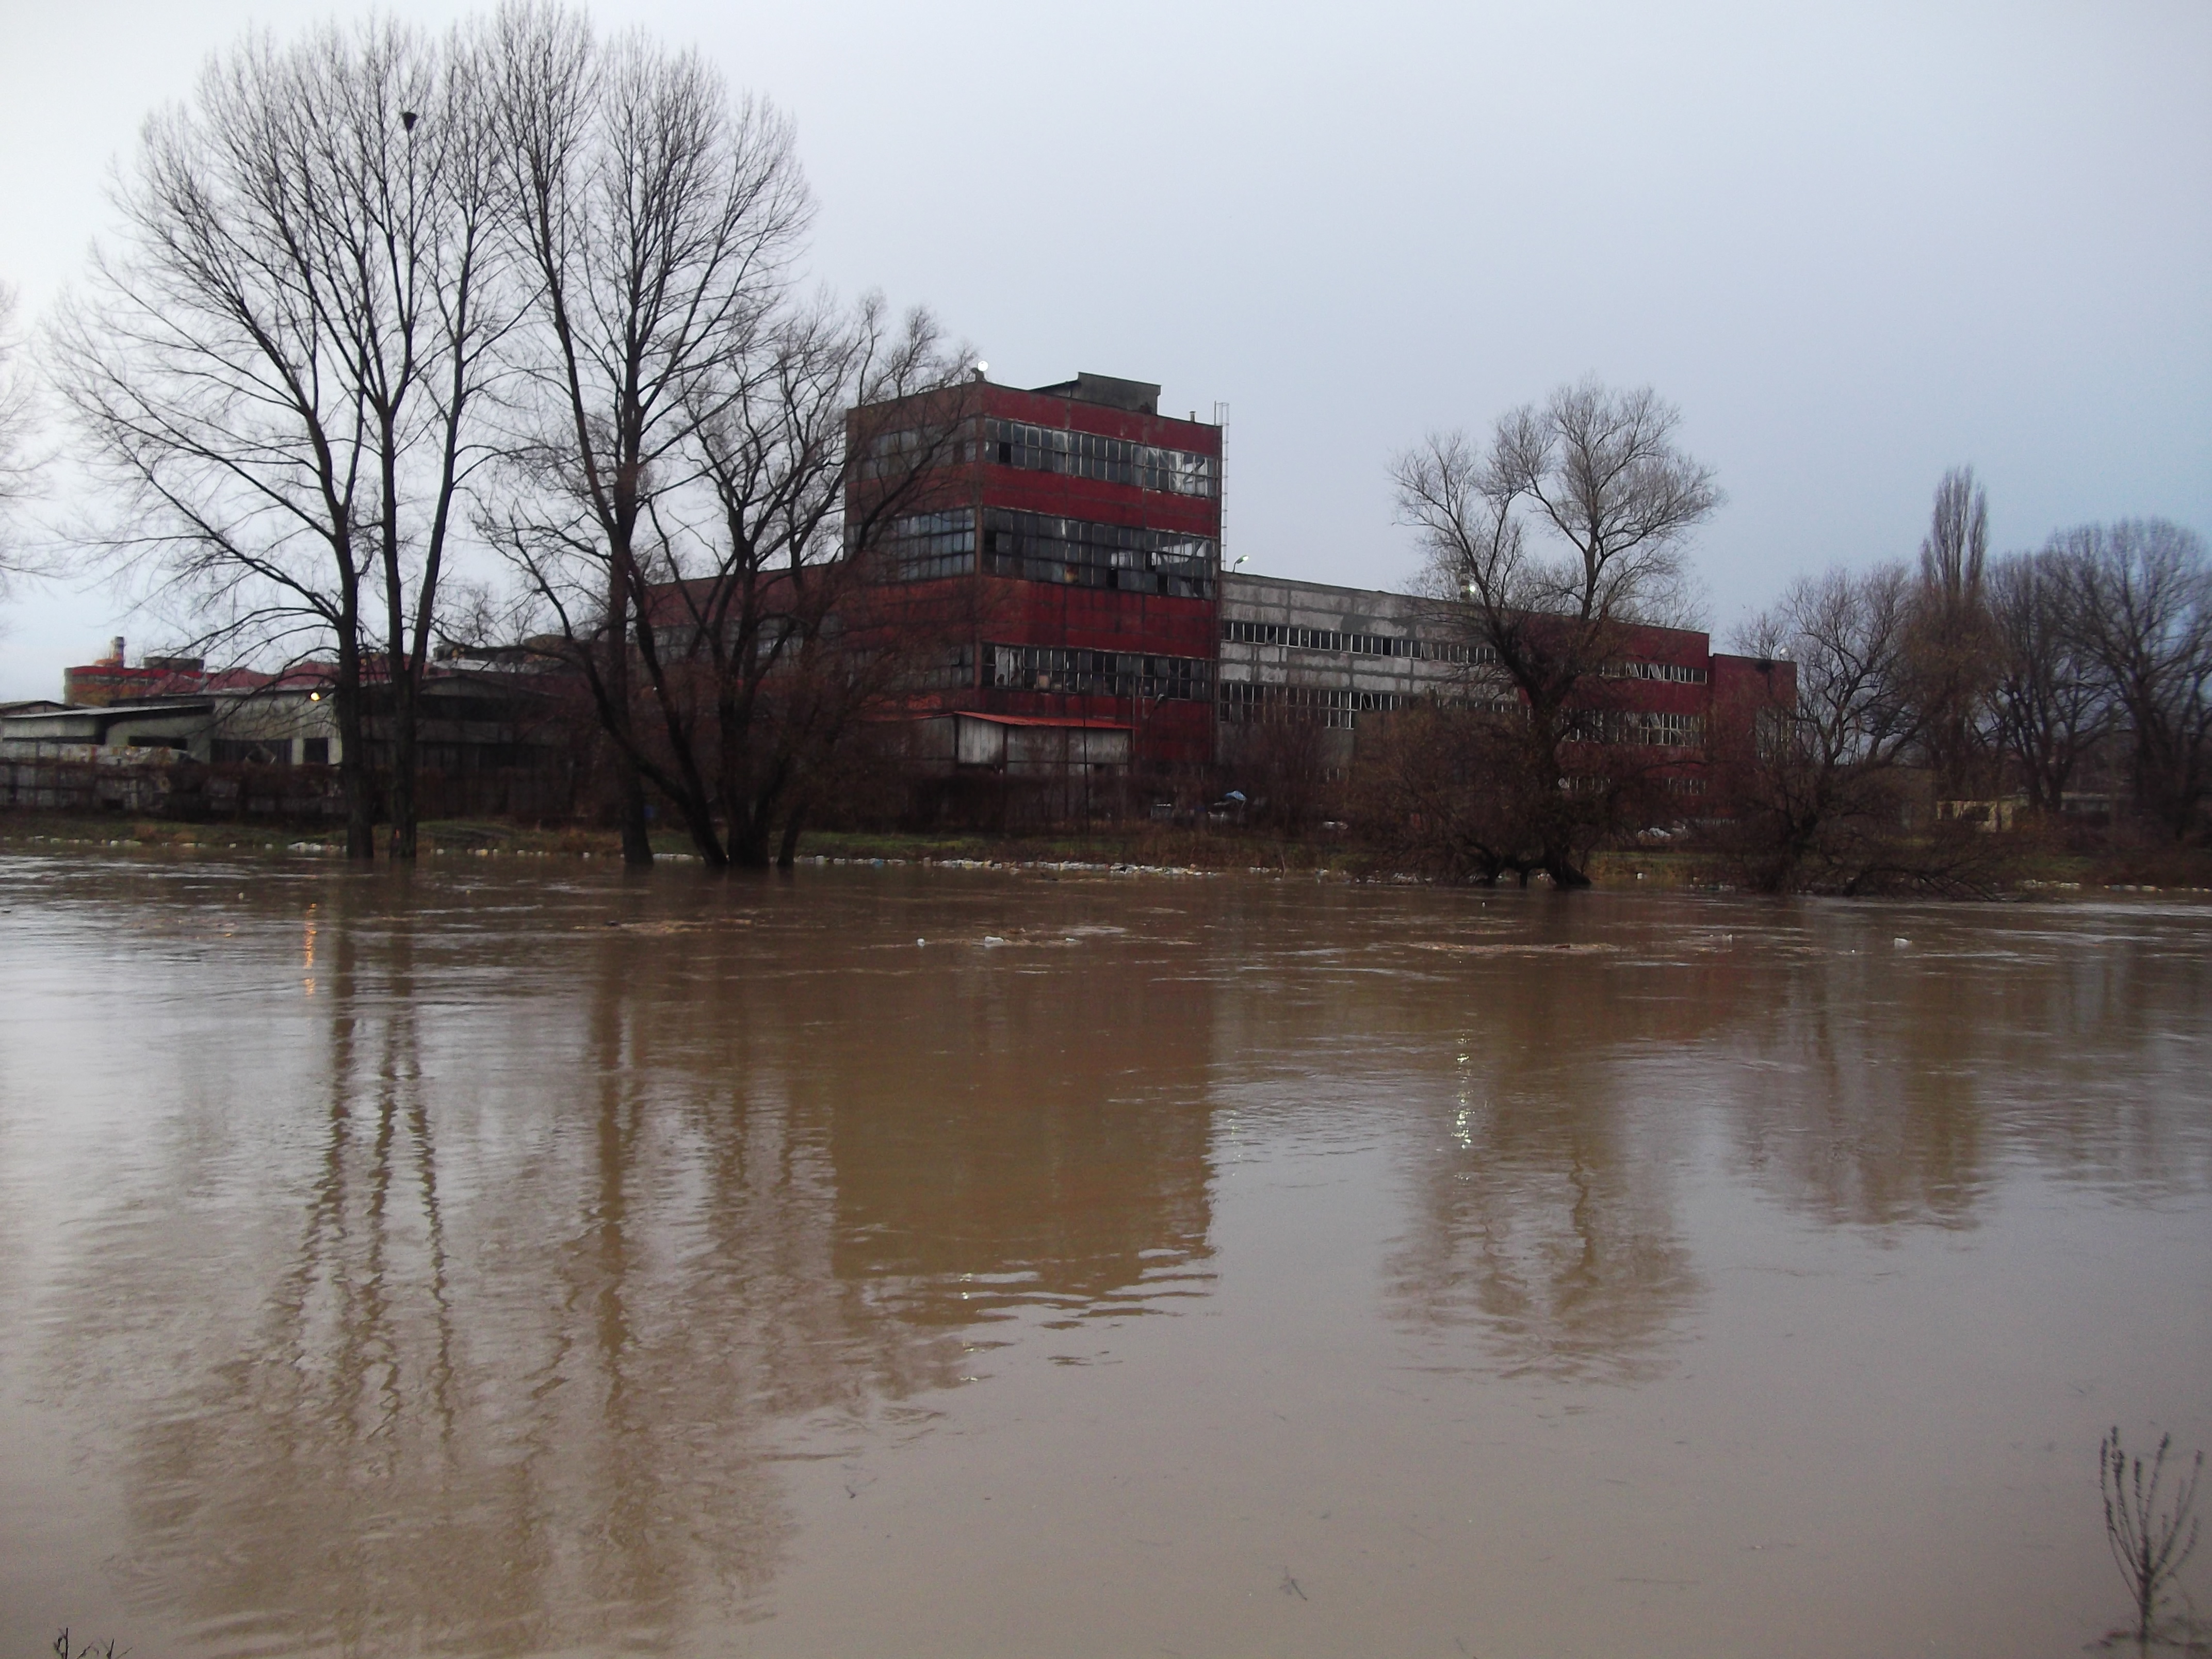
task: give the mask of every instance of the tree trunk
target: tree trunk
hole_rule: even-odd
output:
[[[357,613],[349,594],[342,605],[337,644],[338,673],[333,691],[340,742],[340,781],[346,810],[346,856],[349,860],[374,860],[374,779],[369,768],[362,707]]]
[[[749,814],[742,825],[732,823],[730,834],[732,863],[739,867],[749,869],[765,869],[770,866],[769,823],[763,814]]]
[[[703,801],[683,803],[682,809],[687,830],[702,861],[712,870],[727,869],[730,860],[716,828],[711,810]]]
[[[393,733],[393,751],[388,806],[388,855],[397,861],[413,861],[417,856],[417,813],[416,793],[418,697],[412,672],[401,664],[395,664],[392,678]]]
[[[786,819],[776,860],[776,868],[787,870],[793,867],[805,822],[805,808],[795,805]]]
[[[619,559],[611,561],[607,623],[606,707],[613,720],[619,722],[614,756],[619,804],[622,852],[625,866],[649,867],[653,857],[649,835],[643,780],[630,750],[630,709],[628,590]]]
[[[649,867],[653,861],[642,781],[634,763],[618,751],[616,763],[618,770],[621,811],[621,841],[623,861],[628,866]]]
[[[1560,851],[1547,852],[1540,866],[1551,878],[1556,887],[1563,890],[1591,887],[1592,884],[1589,877],[1574,865],[1567,854]]]

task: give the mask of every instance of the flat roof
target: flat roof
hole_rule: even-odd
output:
[[[138,718],[206,714],[213,710],[214,700],[206,696],[187,699],[125,702],[106,705],[63,705],[27,709],[18,713],[0,709],[0,718],[10,723],[58,722],[89,719],[113,722]]]
[[[1300,588],[1322,592],[1354,596],[1377,597],[1443,604],[1447,602],[1430,596],[1391,590],[1355,586],[1272,575],[1263,573],[1228,569],[1222,572],[1224,588],[1231,582],[1262,583],[1275,586]]]
[[[1066,728],[1132,731],[1130,723],[1109,719],[1074,716],[1047,716],[1012,715],[964,710],[941,710],[918,718],[959,718],[1010,726]]]

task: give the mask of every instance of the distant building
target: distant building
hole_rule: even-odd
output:
[[[181,763],[211,769],[298,769],[303,775],[338,766],[344,756],[336,712],[334,666],[310,661],[278,673],[240,669],[210,673],[198,659],[154,656],[129,666],[118,639],[107,660],[64,670],[65,702],[17,704],[0,711],[0,805],[119,805],[143,811],[189,797],[218,813],[242,797],[238,781],[168,775]],[[553,699],[529,674],[443,664],[433,667],[423,685],[417,752],[425,800],[434,811],[565,812],[574,768],[569,735],[553,715]],[[392,743],[389,696],[373,672],[363,689],[365,738],[371,769],[388,766]],[[303,775],[268,796],[284,804],[263,809],[306,814],[336,786]],[[161,776],[126,781],[119,769],[160,770]],[[52,768],[76,768],[64,781]]]
[[[203,659],[196,656],[149,654],[135,667],[127,662],[125,638],[114,637],[108,656],[90,664],[64,669],[63,702],[70,707],[88,708],[174,696],[199,696],[219,690],[248,691],[267,684],[273,678],[267,673],[241,669],[208,673]]]
[[[1419,597],[1231,572],[1221,581],[1217,706],[1226,756],[1239,730],[1258,719],[1304,719],[1326,729],[1325,757],[1334,767],[1349,766],[1361,723],[1426,698],[1453,702],[1477,695],[1511,696],[1483,684],[1480,653],[1450,605]],[[1794,669],[1788,664],[1712,653],[1707,633],[1638,625],[1623,632],[1620,657],[1605,671],[1614,693],[1607,700],[1620,737],[1680,756],[1676,771],[1686,781],[1696,779],[1718,736],[1748,730],[1759,708],[1795,703]]]

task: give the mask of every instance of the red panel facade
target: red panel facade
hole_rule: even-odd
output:
[[[855,468],[848,518],[866,520],[873,491],[900,488],[908,498],[879,512],[872,556],[884,581],[875,592],[887,611],[972,617],[965,683],[942,684],[916,697],[916,713],[962,712],[1112,721],[1130,726],[1137,767],[1198,765],[1212,760],[1218,603],[1220,428],[1069,393],[1073,389],[1141,402],[1157,389],[1086,377],[1068,387],[1032,392],[976,381],[952,393],[854,410],[854,448],[863,453],[885,434],[934,422],[934,466],[898,482]],[[1149,487],[1128,447],[1200,461],[1210,471],[1210,488]],[[937,532],[935,564],[912,554],[924,518]],[[956,520],[972,524],[973,546],[961,553]],[[1152,569],[1158,546],[1176,550]]]
[[[1577,701],[1632,715],[1680,715],[1700,722],[1696,743],[1686,745],[1680,767],[1668,769],[1686,777],[1703,776],[1716,762],[1744,752],[1755,738],[1763,709],[1795,708],[1795,665],[1788,662],[1752,659],[1711,651],[1709,634],[1695,630],[1637,625],[1623,630],[1619,654],[1625,663],[1687,671],[1682,678],[1605,678],[1589,688]]]

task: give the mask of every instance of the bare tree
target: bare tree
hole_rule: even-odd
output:
[[[1686,585],[1682,551],[1688,537],[1723,501],[1711,471],[1678,447],[1679,411],[1647,389],[1616,393],[1589,380],[1501,417],[1486,448],[1456,433],[1431,436],[1394,465],[1400,520],[1419,530],[1431,560],[1432,582],[1463,628],[1474,664],[1468,701],[1479,708],[1502,703],[1504,732],[1489,743],[1504,798],[1514,803],[1501,868],[1542,869],[1561,885],[1587,884],[1580,866],[1594,838],[1606,829],[1624,755],[1592,757],[1605,732],[1604,671],[1626,650],[1634,626],[1680,619]]]
[[[1976,482],[1971,466],[1948,470],[1936,488],[1929,528],[1920,551],[1920,582],[1907,639],[1910,670],[1922,715],[1922,742],[1941,798],[1977,797],[1987,791],[1984,762],[1989,752],[1997,643],[1987,607],[1985,580],[1989,536],[1987,492]]]
[[[65,398],[117,494],[117,511],[93,539],[198,617],[203,646],[298,657],[331,650],[349,857],[372,856],[374,796],[365,714],[373,683],[395,711],[394,853],[411,857],[415,706],[456,498],[472,459],[467,428],[499,326],[488,303],[490,204],[472,52],[458,41],[442,48],[389,21],[315,33],[287,49],[256,35],[207,70],[192,103],[152,118],[116,201],[124,224],[117,251],[96,256],[90,296],[66,311],[56,334]],[[367,674],[374,612],[382,609],[384,674]]]
[[[1401,863],[1426,867],[1449,878],[1493,884],[1503,875],[1540,869],[1540,845],[1534,839],[1547,830],[1570,835],[1573,826],[1556,827],[1580,805],[1530,766],[1526,738],[1516,715],[1442,702],[1414,705],[1362,732],[1349,791],[1349,811],[1364,842],[1388,852]]]
[[[2177,841],[2192,833],[2212,779],[2212,576],[2202,538],[2183,527],[2155,518],[2076,529],[2053,540],[2068,559],[2075,589],[2076,623],[2084,648],[2094,659],[2130,733],[2136,810]]]
[[[1990,571],[1986,592],[1996,647],[1995,699],[1999,738],[2017,773],[2033,811],[2057,815],[2081,763],[2111,727],[2112,705],[2106,681],[2084,644],[2076,602],[2079,586],[2072,560],[2063,546],[2001,559]]]
[[[384,678],[391,697],[392,738],[388,807],[393,857],[416,858],[422,696],[453,538],[466,529],[463,492],[491,453],[482,410],[504,371],[498,349],[515,317],[502,229],[503,181],[495,131],[486,113],[492,59],[482,32],[456,33],[437,55],[392,52],[390,37],[369,37],[362,53],[363,73],[331,75],[331,94],[356,100],[331,162],[361,210],[344,216],[338,248],[354,268],[374,274],[361,286],[389,295],[381,314],[366,308],[350,330],[375,430],[380,471],[376,553],[384,605]],[[401,96],[401,142],[394,146],[378,108]],[[372,149],[358,143],[368,132],[383,141]]]
[[[2133,1635],[2140,1651],[2147,1651],[2154,1638],[2157,1611],[2194,1552],[2200,1534],[2194,1508],[2203,1462],[2202,1451],[2196,1454],[2186,1474],[2178,1480],[2164,1508],[2160,1501],[2172,1436],[2162,1435],[2151,1462],[2148,1483],[2142,1456],[2127,1457],[2116,1425],[2100,1443],[2100,1490],[2110,1548],[2136,1601],[2136,1622]]]
[[[1978,591],[1984,578],[1988,552],[1988,506],[1986,490],[1976,482],[1971,465],[1948,470],[1936,492],[1929,531],[1921,547],[1921,574],[1923,584],[1959,599]]]
[[[955,356],[941,351],[934,321],[918,312],[895,324],[872,298],[848,312],[825,299],[787,307],[704,369],[689,394],[704,405],[678,458],[690,482],[654,494],[635,553],[636,626],[626,655],[639,700],[628,732],[630,763],[671,805],[709,867],[766,866],[780,826],[779,862],[789,863],[809,812],[822,805],[858,723],[884,707],[937,639],[931,618],[902,606],[896,618],[879,618],[866,557],[889,523],[964,431]],[[848,410],[933,392],[923,444],[896,447],[896,466],[877,469],[858,512],[848,514],[847,483],[854,456]],[[591,675],[605,659],[576,625],[599,614],[591,602],[597,562],[543,556],[527,535],[512,538],[519,566]]]
[[[13,520],[33,490],[36,465],[29,449],[37,417],[25,337],[18,331],[18,295],[12,286],[0,282],[0,578],[20,569],[22,554]]]
[[[653,655],[652,605],[657,515],[698,477],[697,434],[720,414],[717,367],[753,355],[788,286],[787,266],[811,215],[787,122],[764,102],[732,100],[720,77],[695,55],[664,53],[635,34],[600,44],[580,13],[518,2],[498,14],[496,118],[508,161],[515,239],[535,289],[519,353],[531,393],[511,454],[510,489],[487,522],[570,637],[599,642],[577,656],[619,760],[623,853],[632,864],[651,861],[642,780],[653,763],[640,726],[632,657]],[[703,777],[686,775],[688,746],[665,757],[688,799],[708,793]]]
[[[1917,753],[1926,714],[1915,696],[1911,638],[1918,585],[1902,567],[1887,566],[1862,574],[1839,570],[1793,584],[1779,605],[1742,631],[1735,643],[1749,655],[1791,659],[1796,672],[1796,704],[1765,710],[1742,754],[1723,757],[1725,791],[1739,812],[1735,831],[1754,881],[1773,890],[1802,887],[1853,892],[1892,884],[1967,890],[1979,883],[1977,843],[1960,836],[1907,836],[1911,799],[1907,763]]]
[[[726,362],[708,384],[714,412],[699,427],[702,474],[714,507],[703,576],[678,582],[684,633],[703,659],[714,694],[714,796],[735,863],[764,865],[772,827],[782,817],[779,863],[790,864],[807,813],[826,804],[817,789],[857,723],[896,693],[956,617],[932,617],[908,605],[897,618],[881,617],[864,577],[894,521],[969,433],[965,397],[956,380],[969,353],[945,350],[934,319],[916,311],[895,327],[872,296],[848,313],[825,300],[784,310],[761,353]],[[920,398],[930,417],[890,460],[879,455],[866,489],[847,489],[872,434],[848,422],[848,410],[893,404]]]

